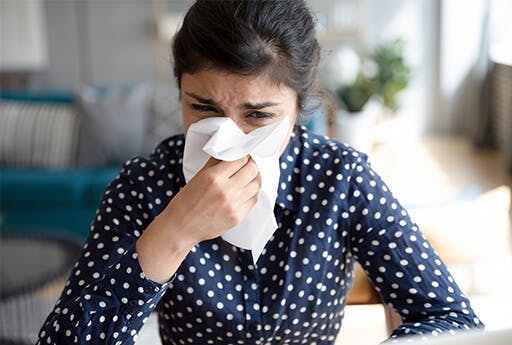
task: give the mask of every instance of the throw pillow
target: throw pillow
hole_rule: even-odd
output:
[[[81,117],[79,147],[79,166],[97,167],[112,164],[119,164],[132,157],[143,153],[146,120],[151,94],[151,87],[146,84],[140,84],[129,87],[122,87],[102,88],[87,86],[81,89],[77,97],[77,104]]]
[[[0,166],[10,168],[68,168],[74,165],[76,156],[78,125],[78,117],[72,105],[46,102],[12,101],[0,101]]]
[[[160,142],[169,137],[176,134],[183,133],[182,107],[179,98],[179,91],[173,82],[172,84],[165,87],[158,87],[155,91],[151,104],[146,133],[144,153],[147,154],[151,154]]]

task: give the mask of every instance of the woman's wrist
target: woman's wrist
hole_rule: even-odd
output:
[[[173,252],[184,252],[188,253],[200,240],[194,238],[194,232],[187,229],[187,223],[181,222],[185,217],[179,214],[170,204],[155,220],[155,231],[159,231],[159,237],[166,242],[166,248]]]
[[[192,248],[196,243],[193,239],[188,236],[186,231],[180,231],[179,226],[173,222],[171,217],[165,211],[150,224],[137,241],[136,245],[139,261],[145,275],[152,280],[161,283],[167,282],[174,274]]]

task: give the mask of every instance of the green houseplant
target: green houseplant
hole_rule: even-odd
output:
[[[377,98],[382,105],[394,112],[398,110],[397,95],[408,86],[411,76],[411,70],[405,60],[403,54],[404,42],[400,38],[396,40],[377,46],[375,50],[367,56],[362,58],[363,62],[360,67],[356,77],[352,83],[340,85],[336,88],[335,93],[343,108],[350,113],[360,113],[371,98]],[[365,69],[365,65],[371,67]]]
[[[359,71],[353,83],[349,85],[344,85],[337,88],[335,92],[340,101],[348,112],[353,114],[361,112],[367,103],[375,92],[375,83],[372,77],[370,77]]]
[[[408,86],[411,78],[411,68],[406,62],[403,54],[404,42],[400,38],[385,44],[378,46],[371,57],[378,67],[378,72],[375,78],[375,91],[379,96],[383,105],[394,112],[398,110],[399,106],[397,102],[397,97],[400,92]]]
[[[407,64],[403,55],[404,42],[399,39],[377,46],[371,53],[357,57],[357,69],[350,82],[340,82],[335,88],[334,93],[341,108],[335,114],[333,123],[336,136],[340,139],[364,151],[370,150],[372,145],[372,138],[371,131],[376,118],[383,113],[383,108],[388,109],[387,113],[395,113],[399,107],[397,97],[400,92],[408,86],[411,76],[411,69]],[[342,72],[348,67],[341,64],[338,69]],[[347,69],[354,68],[354,59],[348,60],[353,63]]]

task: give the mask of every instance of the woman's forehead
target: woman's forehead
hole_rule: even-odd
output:
[[[181,84],[182,96],[192,94],[221,103],[229,104],[238,103],[245,103],[249,102],[254,103],[268,102],[281,103],[288,100],[295,101],[297,96],[296,92],[292,89],[282,84],[278,84],[267,76],[263,75],[242,75],[215,70],[206,69],[192,74],[186,73],[182,76]]]

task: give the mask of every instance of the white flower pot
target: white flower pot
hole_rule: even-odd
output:
[[[373,130],[375,122],[381,111],[381,108],[379,104],[375,102],[368,102],[361,112],[355,113],[351,113],[344,110],[336,110],[333,121],[333,131],[336,139],[351,146],[360,151],[365,152],[371,151],[373,144]]]

